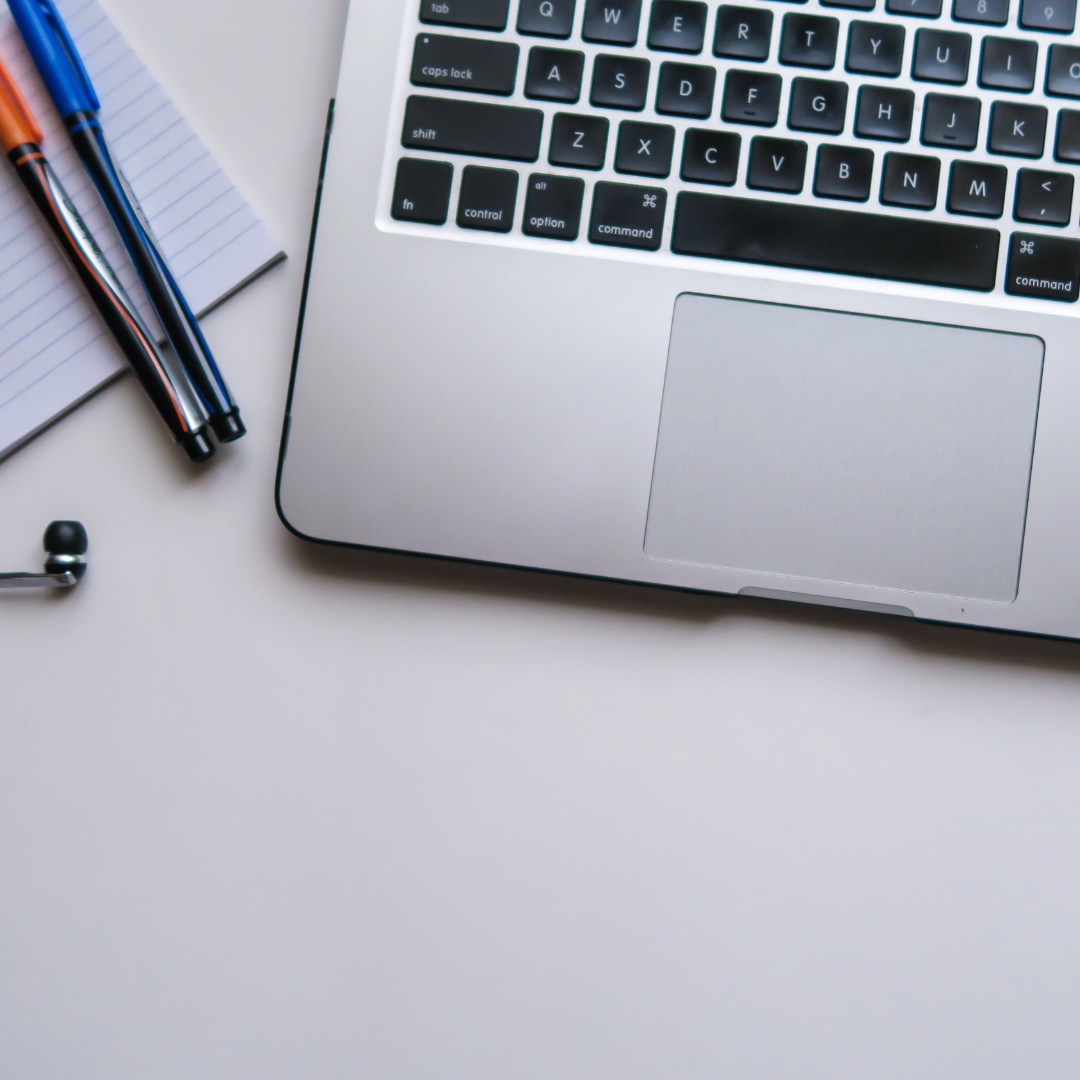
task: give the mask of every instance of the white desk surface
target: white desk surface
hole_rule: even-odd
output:
[[[1080,958],[1080,645],[1021,638],[390,556],[309,549],[286,534],[272,508],[274,470],[327,99],[332,91],[346,0],[104,0],[106,6],[288,251],[291,259],[207,319],[207,331],[243,408],[251,435],[203,472],[184,467],[131,379],[115,384],[0,467],[0,568],[39,567],[41,533],[51,518],[81,518],[91,534],[91,571],[73,596],[0,596],[0,1076],[4,1080],[355,1077],[359,1053],[350,1016],[359,974],[348,958],[359,867],[349,857],[363,724],[492,726],[566,732],[600,723],[624,725],[645,740],[674,729],[724,751],[726,772],[745,781],[730,798],[773,809],[765,842],[805,856],[805,881],[823,903],[831,895],[862,894],[882,933],[912,938],[911,977],[943,980],[970,1003],[971,1023],[1002,1024],[996,1011],[980,1012],[998,950],[1031,967],[1033,1016],[1019,991],[1008,1043],[1019,1054],[1077,1017]],[[909,906],[887,902],[891,881],[917,885]],[[985,941],[986,967],[968,966],[972,934]],[[1080,1045],[1075,1056],[1039,1076],[1076,1076]],[[782,921],[802,900],[769,901]]]

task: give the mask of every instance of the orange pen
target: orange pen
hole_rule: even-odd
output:
[[[173,435],[192,461],[204,461],[215,452],[206,430],[207,418],[196,391],[182,374],[176,374],[166,364],[130,299],[53,171],[41,149],[42,134],[24,98],[5,65],[0,60],[0,144],[46,222],[58,246],[77,275],[141,383]]]

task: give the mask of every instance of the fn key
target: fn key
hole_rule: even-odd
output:
[[[399,220],[441,225],[447,221],[453,172],[453,167],[450,163],[428,159],[404,158],[399,161],[391,211],[391,216]]]

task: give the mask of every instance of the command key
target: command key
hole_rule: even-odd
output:
[[[1076,302],[1080,286],[1080,241],[1038,234],[1013,233],[1010,244],[1006,280],[1006,292],[1015,295],[1067,302]]]
[[[589,239],[592,243],[637,248],[654,251],[659,249],[662,238],[666,207],[666,193],[665,189],[599,181],[595,186]]]

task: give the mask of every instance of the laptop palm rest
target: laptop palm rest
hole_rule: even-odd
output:
[[[646,554],[652,558],[881,588],[1009,603],[1017,594],[1044,353],[1044,343],[1037,337],[686,294],[676,300],[645,542]]]

